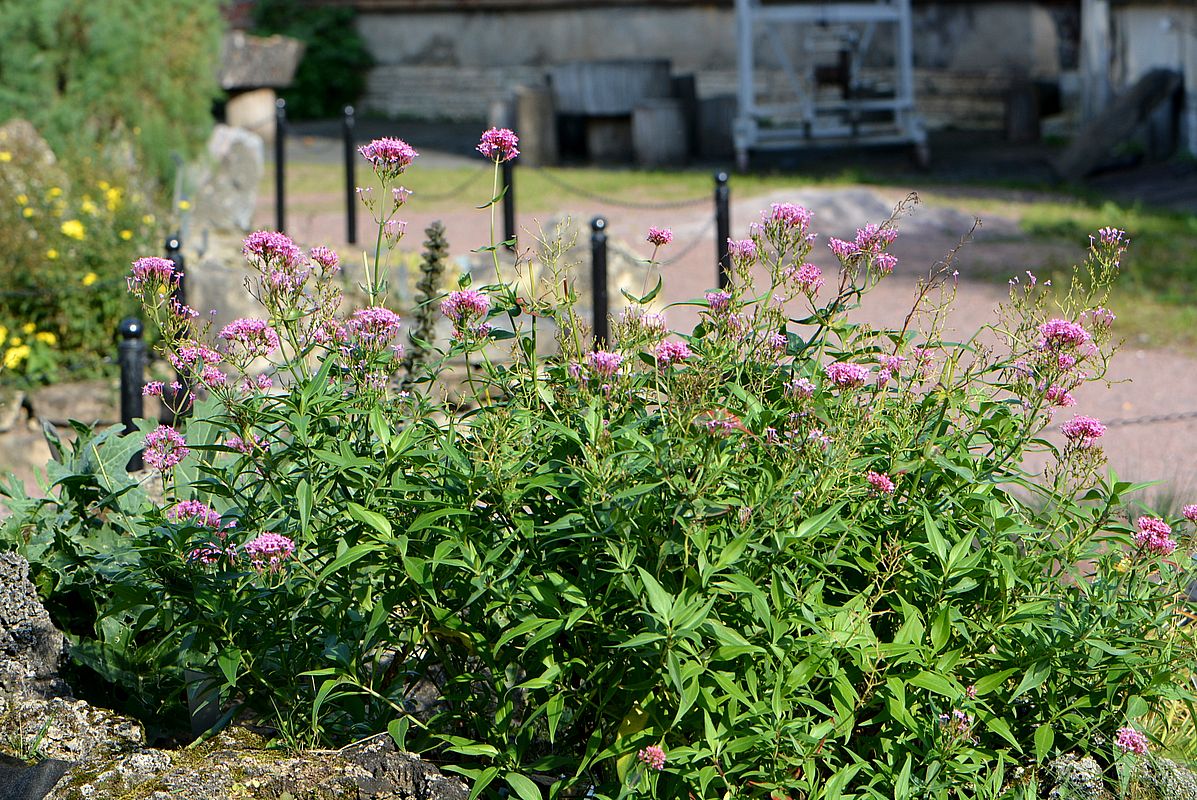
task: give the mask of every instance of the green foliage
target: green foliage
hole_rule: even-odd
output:
[[[28,119],[46,136],[59,156],[73,163],[72,150],[87,155],[97,145],[115,160],[128,162],[128,149],[160,179],[173,173],[172,152],[188,155],[202,143],[211,125],[210,107],[218,92],[216,81],[222,23],[217,0],[108,0],[102,4],[85,0],[8,0],[0,4],[0,122],[16,116]]]
[[[264,317],[279,340],[263,339],[282,391],[257,391],[250,354],[225,330],[226,380],[207,371],[217,355],[195,350],[201,333],[160,299],[170,274],[135,285],[173,355],[211,395],[185,429],[190,453],[153,446],[146,462],[160,464],[165,503],[151,502],[122,470],[130,440],[87,433],[53,472],[56,496],[35,501],[12,489],[5,537],[27,553],[56,613],[65,613],[79,659],[163,713],[183,699],[185,669],[209,676],[227,712],[272,722],[293,743],[335,744],[385,730],[401,745],[430,753],[473,782],[475,796],[564,797],[567,791],[602,797],[1000,798],[1030,795],[1038,766],[1062,752],[1091,752],[1112,786],[1120,769],[1109,744],[1116,730],[1174,702],[1193,700],[1182,680],[1194,657],[1191,635],[1178,625],[1178,596],[1192,579],[1193,522],[1172,518],[1180,548],[1168,555],[1139,536],[1130,495],[1140,488],[1103,474],[1100,446],[1077,435],[1062,445],[1041,438],[1058,392],[1103,376],[1111,342],[1103,304],[1123,247],[1112,231],[1095,243],[1069,289],[1019,284],[994,328],[962,344],[940,336],[953,285],[945,269],[928,276],[902,329],[876,330],[850,321],[861,296],[884,277],[891,219],[842,249],[839,275],[820,291],[803,215],[785,207],[767,214],[735,259],[730,294],[697,301],[703,320],[690,334],[667,334],[648,309],[660,286],[615,324],[609,351],[591,351],[553,247],[538,256],[551,276],[539,291],[519,279],[445,297],[455,335],[404,393],[389,388],[397,330],[385,308],[343,314],[330,259],[307,260],[277,233],[250,237]],[[369,207],[382,231],[404,201],[390,202],[393,166]],[[372,304],[386,294],[379,256],[366,285]],[[543,357],[537,339],[556,335],[558,355]],[[646,766],[654,746],[666,751],[663,771]],[[1040,474],[1022,466],[1036,452],[1050,465]]]
[[[72,171],[47,163],[33,142],[0,140],[0,196],[12,200],[0,204],[0,325],[5,334],[0,340],[4,362],[4,380],[36,384],[60,378],[63,370],[97,369],[105,357],[111,358],[114,331],[119,318],[136,310],[125,289],[127,266],[136,255],[151,247],[155,217],[150,214],[146,191],[118,170],[104,169],[91,162],[78,163]]]
[[[295,0],[259,0],[253,6],[254,32],[262,35],[281,34],[293,37],[305,43],[305,51],[292,85],[281,94],[286,101],[289,117],[314,119],[340,116],[345,105],[355,103],[365,87],[367,72],[375,62],[354,25],[356,12],[350,7],[317,6],[300,3]]]

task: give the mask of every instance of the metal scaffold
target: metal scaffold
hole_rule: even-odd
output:
[[[911,0],[859,0],[847,2],[736,0],[738,55],[738,109],[733,131],[738,167],[747,169],[750,150],[810,146],[910,144],[920,165],[930,162],[925,129],[914,105]]]

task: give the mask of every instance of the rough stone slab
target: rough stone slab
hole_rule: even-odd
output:
[[[221,87],[226,90],[235,90],[267,87],[274,88],[283,88],[290,85],[305,49],[304,43],[294,38],[278,35],[267,37],[252,36],[240,31],[233,31],[226,35],[223,46],[219,79]]]
[[[23,557],[14,553],[2,552],[0,556],[0,713],[4,712],[5,698],[18,692],[52,696],[65,693],[65,687],[58,678],[58,667],[64,651],[64,638],[54,627],[48,614],[42,606],[33,585],[28,578],[29,565]]]
[[[1173,96],[1181,84],[1181,75],[1168,69],[1155,69],[1145,75],[1128,91],[1114,100],[1105,110],[1085,125],[1077,134],[1070,146],[1054,163],[1055,170],[1061,178],[1072,181],[1079,180],[1099,168],[1116,145],[1129,138],[1150,115],[1155,108]]]

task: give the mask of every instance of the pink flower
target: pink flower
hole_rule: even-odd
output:
[[[813,264],[805,263],[796,269],[788,268],[785,273],[786,278],[794,281],[795,285],[806,295],[811,296],[817,293],[824,283],[821,269]]]
[[[785,383],[786,395],[793,399],[807,399],[813,396],[815,389],[815,384],[806,378],[797,378]]]
[[[711,311],[715,313],[720,313],[727,310],[730,306],[731,294],[724,291],[713,291],[705,293],[705,298]]]
[[[441,312],[455,324],[462,325],[486,316],[490,308],[490,298],[475,288],[451,292],[441,304]]]
[[[828,364],[825,369],[826,375],[834,385],[840,388],[856,388],[863,386],[868,377],[869,370],[862,365],[840,362]]]
[[[829,239],[828,244],[833,253],[839,260],[844,261],[851,259],[860,254],[860,248],[853,243],[849,242],[834,237]]]
[[[894,242],[899,234],[895,227],[882,227],[872,223],[856,231],[855,246],[858,251],[877,253]]]
[[[128,290],[135,294],[141,294],[147,286],[153,290],[168,289],[178,283],[179,274],[175,272],[175,265],[173,261],[157,257],[144,257],[132,262],[132,274],[127,279]]]
[[[1063,407],[1068,407],[1076,405],[1076,401],[1069,391],[1063,387],[1058,385],[1051,385],[1045,393],[1045,399],[1049,402],[1056,406]]]
[[[587,354],[585,358],[587,365],[591,371],[602,378],[609,379],[615,375],[623,361],[623,357],[619,354],[606,351],[595,351]]]
[[[359,149],[359,153],[370,163],[377,174],[384,179],[391,179],[402,173],[414,160],[419,155],[413,148],[401,139],[385,137],[376,139]]]
[[[251,442],[246,442],[241,436],[231,436],[227,438],[225,443],[230,449],[243,454],[249,454],[256,449],[260,449],[264,446],[264,442],[263,438],[255,434],[251,436]]]
[[[335,274],[340,271],[339,258],[336,252],[325,246],[319,246],[309,250],[309,256],[312,261],[317,264],[328,274]]]
[[[259,571],[266,569],[277,572],[281,567],[282,563],[293,555],[295,551],[294,541],[288,537],[273,533],[263,533],[244,545],[243,551],[249,559],[252,566]]]
[[[345,325],[346,331],[358,346],[369,352],[381,353],[397,337],[401,323],[400,318],[393,312],[383,307],[371,307],[355,311]]]
[[[1129,239],[1126,238],[1126,232],[1120,229],[1109,227],[1105,227],[1098,230],[1098,239],[1102,245],[1113,246],[1129,243]]]
[[[1081,448],[1087,448],[1093,446],[1097,439],[1104,435],[1106,428],[1100,421],[1095,418],[1086,416],[1077,416],[1061,426],[1061,431],[1067,438]]]
[[[480,154],[499,163],[511,160],[519,156],[518,143],[518,136],[508,128],[491,128],[483,133],[476,148]]]
[[[175,352],[168,354],[168,359],[177,371],[184,372],[193,371],[201,374],[206,367],[218,365],[224,357],[218,352],[194,340],[184,340],[176,347]]]
[[[787,227],[805,230],[813,220],[813,214],[803,206],[791,203],[773,203],[766,219],[766,223],[770,222],[779,223]]]
[[[160,381],[147,382],[143,387],[142,392],[143,396],[156,396],[161,397],[164,389],[164,383]]]
[[[393,246],[405,235],[407,227],[407,222],[403,220],[396,220],[392,219],[385,222],[383,228],[384,236],[389,245]]]
[[[662,770],[666,762],[666,754],[662,747],[655,745],[650,745],[640,750],[638,754],[638,759],[650,768],[658,771]]]
[[[1182,508],[1182,513],[1183,517],[1191,522],[1197,523],[1197,504],[1190,505],[1187,505]]]
[[[1092,327],[1096,329],[1102,329],[1110,327],[1116,318],[1114,312],[1099,306],[1082,314],[1082,318],[1088,318]]]
[[[751,239],[735,240],[728,237],[727,242],[729,256],[734,259],[738,259],[744,261],[750,261],[756,258],[757,250],[755,241]]]
[[[871,488],[871,493],[875,495],[890,494],[895,493],[896,485],[888,475],[869,470],[866,474],[866,479]]]
[[[653,351],[658,364],[662,368],[685,361],[691,357],[693,353],[685,342],[673,340],[667,340],[659,343]]]
[[[190,551],[187,557],[189,562],[210,565],[216,563],[223,557],[227,555],[231,558],[234,551],[225,551],[212,544],[205,544]]]
[[[1137,520],[1138,530],[1133,537],[1135,544],[1140,548],[1148,552],[1159,555],[1169,555],[1176,549],[1177,543],[1171,538],[1172,530],[1161,518],[1143,516]]]
[[[188,522],[203,527],[214,529],[223,528],[221,515],[209,506],[199,501],[187,500],[178,503],[165,515],[174,522]]]
[[[225,326],[217,336],[228,343],[230,352],[237,348],[248,358],[266,356],[278,348],[280,343],[278,336],[266,320],[241,318]]]
[[[303,251],[288,237],[280,232],[262,230],[248,234],[243,243],[243,255],[251,261],[259,261],[264,265],[290,271],[302,266],[305,259]]]
[[[879,274],[884,275],[888,275],[893,272],[897,264],[897,258],[889,253],[880,253],[875,257],[874,264]]]
[[[668,228],[649,227],[647,241],[657,247],[670,244],[673,240],[673,232]]]
[[[1131,727],[1123,727],[1118,729],[1115,739],[1115,746],[1124,752],[1140,755],[1147,755],[1149,751],[1149,741],[1145,735]]]
[[[1090,335],[1081,325],[1062,319],[1053,319],[1040,325],[1038,329],[1042,338],[1039,344],[1039,349],[1059,349],[1065,347],[1074,347],[1082,345],[1090,340]]]
[[[144,462],[151,467],[160,471],[165,471],[178,465],[190,452],[182,435],[169,426],[161,425],[145,436]]]

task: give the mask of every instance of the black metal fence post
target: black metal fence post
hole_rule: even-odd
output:
[[[516,226],[514,177],[514,165],[512,160],[508,159],[501,164],[502,173],[505,190],[503,198],[504,238],[508,250],[515,250]]]
[[[276,102],[275,158],[276,229],[280,232],[285,232],[285,144],[287,123],[286,118],[286,104],[284,99],[278,98]]]
[[[717,267],[717,284],[719,289],[724,289],[728,286],[730,266],[728,240],[730,236],[730,216],[729,205],[730,191],[728,183],[728,174],[722,170],[715,174],[715,200]]]
[[[354,154],[355,109],[351,104],[344,108],[344,114],[342,130],[343,138],[346,187],[346,210],[347,242],[354,245],[357,241],[356,222],[356,186],[355,171],[356,161]]]
[[[119,323],[117,331],[119,337],[118,350],[118,361],[120,369],[120,394],[121,418],[125,435],[138,431],[134,420],[144,416],[144,400],[142,395],[146,357],[146,345],[144,339],[144,326],[137,317],[127,317]],[[130,459],[128,466],[129,471],[137,471],[143,468],[142,451],[138,450]]]
[[[162,396],[164,412],[160,421],[164,424],[174,425],[177,420],[189,415],[191,409],[192,388],[187,376],[176,371],[176,379],[181,388],[176,390],[169,387],[165,388]],[[167,237],[165,244],[165,257],[174,263],[177,279],[172,294],[172,299],[181,306],[187,305],[186,269],[185,258],[181,250],[181,234],[175,233]]]
[[[609,300],[608,289],[607,238],[605,231],[608,222],[601,216],[596,216],[591,220],[592,234],[591,238],[592,262],[593,328],[596,347],[604,347],[609,335],[608,324]]]

